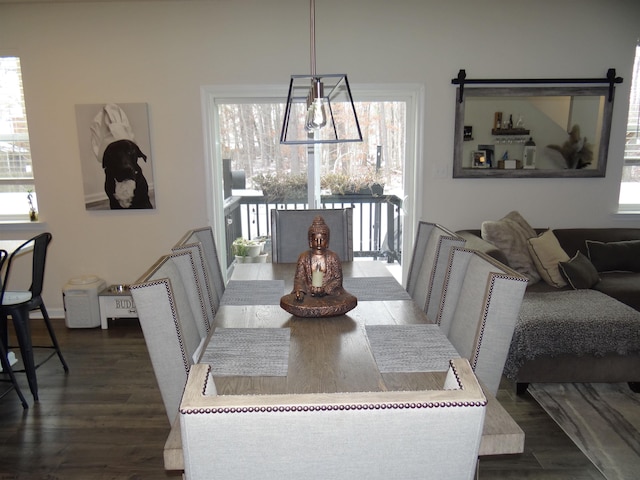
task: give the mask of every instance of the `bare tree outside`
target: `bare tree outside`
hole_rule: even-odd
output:
[[[221,148],[223,158],[231,158],[231,169],[245,171],[248,188],[255,188],[254,178],[260,174],[294,175],[307,174],[307,145],[280,145],[279,139],[284,113],[284,103],[255,103],[250,104],[223,104],[219,106]],[[383,177],[386,192],[402,192],[406,128],[406,106],[404,102],[356,102],[356,109],[364,142],[352,143],[323,144],[321,152],[321,174],[339,173],[352,177],[363,176],[375,171],[379,147],[381,151],[381,161],[379,173]],[[338,123],[341,113],[339,104],[333,111]]]

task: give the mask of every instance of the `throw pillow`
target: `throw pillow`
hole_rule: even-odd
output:
[[[590,260],[596,268],[598,272],[613,271],[625,271],[640,272],[640,240],[635,240],[612,242],[605,243],[596,241],[587,240],[586,245]]]
[[[540,280],[540,276],[529,251],[527,239],[536,237],[536,232],[517,211],[513,211],[498,221],[484,221],[481,226],[481,237],[485,240],[491,243],[503,251],[510,267],[526,276],[529,280],[530,285]]]
[[[537,237],[528,239],[528,247],[539,274],[545,282],[557,288],[565,287],[567,283],[560,272],[559,267],[559,262],[567,262],[571,259],[562,248],[554,233],[549,229]]]
[[[596,268],[586,256],[579,251],[567,262],[559,262],[559,270],[573,289],[587,289],[592,287],[600,281]]]

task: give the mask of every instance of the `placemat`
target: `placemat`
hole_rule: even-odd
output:
[[[360,301],[374,301],[397,300],[410,300],[411,298],[407,291],[391,276],[382,276],[380,277],[349,277],[343,279],[343,287]]]
[[[202,357],[201,362],[210,364],[212,375],[223,376],[286,376],[288,371],[288,363],[290,336],[290,329],[286,328],[216,328],[210,341]]]
[[[381,373],[390,373],[427,372],[446,371],[449,366],[449,359],[461,357],[437,325],[433,324],[424,324],[422,325],[366,325],[366,332],[376,362]]]
[[[228,282],[221,300],[221,305],[279,305],[280,299],[284,294],[284,280],[232,280]]]

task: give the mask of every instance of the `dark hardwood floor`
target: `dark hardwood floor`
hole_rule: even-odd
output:
[[[110,330],[92,329],[67,329],[62,319],[54,320],[57,334],[70,370],[66,376],[56,356],[37,369],[40,400],[34,405],[23,374],[17,374],[31,408],[24,412],[14,391],[0,399],[0,479],[88,480],[180,478],[180,473],[164,471],[162,453],[170,427],[155,380],[140,328],[136,320],[124,319],[110,322]],[[480,479],[580,479],[591,480],[604,478],[572,442],[528,394],[518,398],[509,382],[505,381],[497,397],[526,433],[525,453],[519,455],[481,458],[480,465]],[[33,319],[34,343],[44,344],[46,336],[42,321]]]

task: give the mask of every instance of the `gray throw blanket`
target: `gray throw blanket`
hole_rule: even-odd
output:
[[[527,361],[540,356],[556,356],[561,354],[601,356],[610,353],[625,355],[631,352],[640,352],[640,312],[598,291],[585,289],[581,290],[550,292],[527,292],[524,297],[519,318],[516,324],[504,370],[504,374],[510,379],[516,381],[519,368]]]

